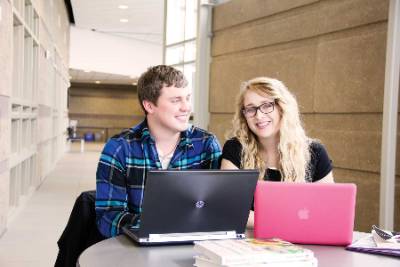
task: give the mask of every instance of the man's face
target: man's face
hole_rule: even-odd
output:
[[[189,119],[191,112],[191,91],[188,87],[182,88],[178,88],[174,86],[168,87],[164,86],[161,91],[160,97],[159,97],[155,106],[153,103],[147,103],[148,109],[146,108],[148,114],[158,125],[162,127],[166,130],[173,132],[179,132],[184,131],[188,128],[189,124]]]

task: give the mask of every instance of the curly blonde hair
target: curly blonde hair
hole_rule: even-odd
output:
[[[281,121],[278,149],[279,153],[279,169],[282,175],[283,181],[304,182],[308,169],[308,164],[310,160],[310,153],[309,148],[311,141],[306,135],[301,122],[299,109],[296,99],[282,82],[276,79],[265,77],[259,77],[250,80],[242,84],[240,93],[238,96],[236,110],[233,121],[233,126],[232,135],[236,137],[242,146],[241,164],[241,168],[248,169],[259,169],[260,173],[259,179],[263,179],[266,169],[265,162],[261,157],[259,152],[261,148],[256,136],[249,128],[245,117],[242,112],[244,105],[244,99],[246,92],[251,91],[263,96],[267,96],[273,99],[280,115]]]

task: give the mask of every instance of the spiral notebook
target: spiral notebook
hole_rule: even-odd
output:
[[[386,255],[391,256],[400,257],[400,232],[393,232],[381,229],[373,224],[371,234],[368,234],[362,238],[359,239],[350,245],[346,247],[347,250],[361,252],[365,253]]]

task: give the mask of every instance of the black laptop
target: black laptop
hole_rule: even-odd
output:
[[[244,238],[247,220],[258,178],[258,171],[251,170],[155,170],[148,172],[141,215],[139,228],[128,226],[123,227],[123,233],[140,244],[186,243],[201,240],[236,238]]]

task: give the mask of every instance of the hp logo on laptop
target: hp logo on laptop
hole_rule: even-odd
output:
[[[205,202],[200,200],[201,201],[197,201],[195,205],[197,209],[198,208],[203,208],[205,204]]]

